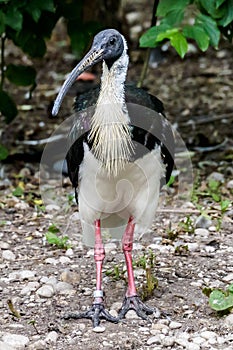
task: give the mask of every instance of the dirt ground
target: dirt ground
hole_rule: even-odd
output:
[[[202,288],[226,288],[233,280],[233,210],[232,205],[233,151],[232,130],[233,108],[233,91],[232,87],[233,65],[232,46],[223,41],[218,51],[210,49],[207,53],[190,52],[185,60],[180,60],[170,47],[164,54],[164,58],[157,68],[149,68],[144,86],[163,101],[168,119],[187,146],[194,178],[189,181],[195,191],[191,194],[191,185],[182,194],[179,176],[190,169],[180,169],[172,187],[162,190],[161,201],[152,229],[136,239],[134,254],[136,281],[139,294],[145,296],[145,269],[139,261],[153,253],[151,272],[157,287],[145,298],[147,304],[160,310],[161,314],[152,316],[149,322],[138,319],[133,312],[120,324],[101,323],[106,328],[104,332],[94,333],[90,321],[82,320],[64,320],[61,315],[70,310],[84,310],[91,305],[95,281],[93,249],[83,246],[77,207],[71,197],[73,191],[68,178],[60,181],[48,179],[47,186],[54,189],[55,204],[41,203],[41,194],[46,192],[46,184],[39,183],[39,169],[41,153],[45,144],[28,145],[23,142],[48,138],[71,112],[73,97],[89,83],[77,82],[64,102],[61,115],[55,121],[48,118],[47,108],[55,97],[64,77],[76,63],[75,59],[69,52],[68,42],[63,40],[65,35],[58,30],[48,45],[48,52],[42,61],[35,61],[38,71],[38,84],[30,101],[25,99],[26,88],[22,88],[12,91],[19,105],[19,116],[6,128],[1,119],[2,139],[12,153],[8,161],[1,164],[0,197],[0,271],[0,349],[112,349],[233,349],[233,327],[232,314],[220,315],[211,309]],[[126,286],[123,257],[120,242],[114,240],[106,243],[107,254],[103,274],[106,306],[114,314],[122,302]],[[60,229],[60,234],[67,235],[71,246],[67,251],[48,244],[44,236],[53,223]],[[140,49],[132,49],[128,81],[137,83],[142,66]],[[9,44],[7,62],[20,61],[26,63],[28,59]],[[217,202],[208,186],[208,176],[219,181],[218,194],[221,200]],[[221,212],[220,204],[224,200],[230,200],[226,213]],[[208,214],[208,219],[200,219],[201,213]],[[13,304],[13,315],[9,307],[9,299]],[[13,191],[19,186],[23,190],[19,193]],[[183,156],[178,148],[178,158]],[[113,269],[117,266],[119,274]],[[101,71],[97,68],[96,75]]]

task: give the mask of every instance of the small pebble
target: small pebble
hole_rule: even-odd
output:
[[[4,342],[0,341],[0,350],[15,350],[15,347],[13,347],[10,345]]]
[[[208,229],[209,227],[210,225],[211,227],[212,222],[213,221],[209,218],[203,215],[200,215],[197,219],[195,223],[195,227],[197,228],[201,228]]]
[[[73,249],[69,248],[66,250],[66,251],[65,255],[69,257],[73,256],[74,254]]]
[[[21,201],[21,202],[16,203],[14,207],[19,210],[28,210],[29,208],[29,204],[25,202]]]
[[[233,313],[229,314],[227,317],[226,315],[225,321],[224,321],[227,326],[233,327]]]
[[[201,337],[205,338],[207,340],[211,338],[215,338],[217,335],[215,332],[211,331],[207,331],[209,330],[201,332]]]
[[[57,342],[58,338],[58,333],[54,331],[52,331],[48,333],[45,339],[46,342],[50,344],[55,344]]]
[[[93,328],[93,331],[97,333],[103,333],[106,329],[106,327],[102,326],[95,326],[97,327]]]
[[[232,180],[228,181],[226,188],[227,187],[229,189],[233,189],[233,180]]]
[[[71,261],[69,257],[65,256],[63,256],[59,258],[59,262],[62,264],[70,264]]]
[[[61,209],[58,205],[52,204],[47,204],[45,208],[47,212],[58,211]]]
[[[79,283],[81,278],[80,274],[76,273],[78,272],[71,271],[67,269],[68,270],[63,271],[60,276],[61,281],[73,284],[77,284]]]
[[[126,319],[139,319],[139,318],[135,312],[134,310],[129,310],[125,316]]]
[[[40,296],[40,297],[49,298],[53,296],[54,294],[54,289],[52,285],[45,285],[43,286],[36,291],[36,294]]]
[[[233,282],[233,273],[231,273],[229,274],[223,278],[223,281],[226,282]]]
[[[202,228],[196,228],[194,231],[195,235],[201,236],[204,237],[208,237],[209,233],[210,232],[206,229]]]
[[[182,327],[182,323],[173,321],[171,321],[169,325],[169,328],[172,329],[178,329]]]
[[[72,290],[73,290],[73,286],[69,283],[65,282],[58,282],[55,286],[56,292],[61,293],[59,294],[64,294],[69,291]]]
[[[29,342],[29,338],[23,335],[17,334],[7,333],[2,336],[2,341],[12,346],[13,348],[18,349],[24,349]]]
[[[224,175],[222,173],[216,172],[214,172],[210,174],[207,178],[207,180],[214,180],[220,182],[222,182],[223,183],[225,179],[224,180]]]
[[[11,261],[15,261],[16,257],[16,255],[10,250],[4,250],[2,253],[2,259],[4,260]]]
[[[200,350],[200,345],[192,342],[188,342],[187,346],[186,344],[186,349],[189,350]]]
[[[147,345],[158,344],[158,345],[161,344],[161,340],[160,335],[156,335],[151,337],[147,340]]]

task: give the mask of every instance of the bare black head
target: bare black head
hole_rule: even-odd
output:
[[[63,99],[71,86],[80,74],[95,64],[103,60],[105,61],[110,70],[115,61],[120,58],[125,48],[124,40],[121,34],[117,30],[113,29],[108,29],[100,32],[94,37],[93,43],[90,49],[83,59],[77,65],[70,74],[64,83],[54,103],[52,113],[53,117],[57,115]]]

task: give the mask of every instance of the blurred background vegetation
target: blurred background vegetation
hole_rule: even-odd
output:
[[[18,113],[17,104],[11,92],[11,85],[28,87],[28,96],[30,97],[32,92],[36,87],[37,70],[32,64],[26,64],[6,61],[6,47],[10,41],[30,58],[43,58],[47,50],[46,42],[51,36],[57,23],[60,19],[65,23],[70,42],[71,49],[76,58],[80,59],[95,34],[103,28],[113,27],[121,31],[128,38],[128,29],[124,22],[124,15],[122,3],[128,1],[100,0],[20,0],[0,0],[0,19],[1,53],[0,108],[0,112],[6,124],[11,123]],[[189,42],[194,42],[201,51],[205,51],[211,46],[217,48],[222,35],[232,42],[233,4],[233,0],[181,0],[177,1],[169,0],[155,0],[151,10],[148,29],[140,33],[140,41],[133,44],[145,48],[149,48],[145,61],[144,74],[149,59],[150,49],[162,45],[167,41],[182,58],[187,54]],[[0,159],[4,159],[7,154],[6,149],[1,145],[0,152]]]

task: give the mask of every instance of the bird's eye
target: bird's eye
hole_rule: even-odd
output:
[[[110,45],[114,45],[116,41],[116,39],[115,38],[111,38],[109,42],[110,42]]]

